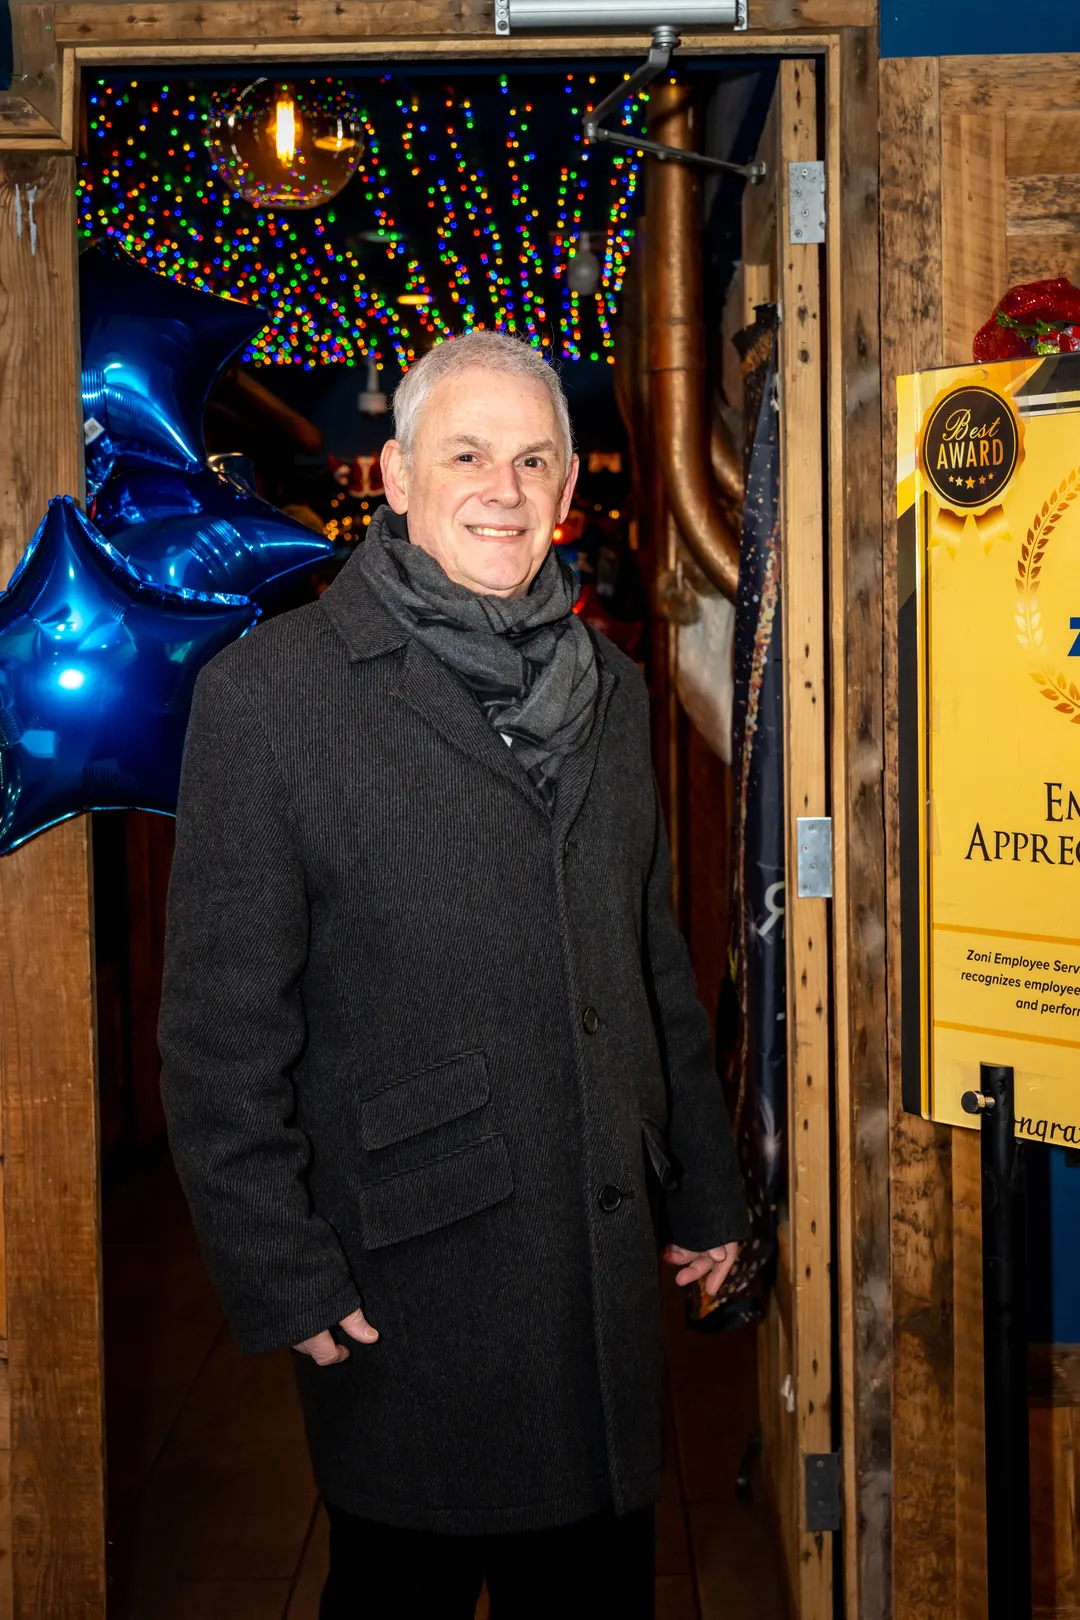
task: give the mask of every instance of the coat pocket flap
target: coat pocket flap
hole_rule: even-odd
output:
[[[477,1213],[506,1199],[513,1192],[513,1176],[505,1137],[494,1134],[422,1166],[395,1174],[359,1189],[359,1203],[364,1247],[376,1249],[429,1233]]]
[[[484,1053],[477,1051],[461,1055],[394,1082],[360,1104],[360,1142],[364,1150],[378,1150],[460,1118],[487,1103],[490,1096],[490,1081]]]
[[[666,1192],[674,1191],[679,1184],[680,1178],[678,1170],[671,1157],[665,1134],[659,1125],[650,1119],[642,1118],[643,1137],[649,1160],[662,1190]]]

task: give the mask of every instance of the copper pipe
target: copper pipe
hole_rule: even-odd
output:
[[[672,900],[674,912],[681,926],[685,927],[683,908],[685,889],[683,881],[683,801],[681,771],[683,755],[680,719],[682,711],[678,693],[678,630],[670,621],[666,624],[665,649],[666,658],[665,681],[666,804],[667,826],[672,875]],[[664,555],[665,570],[674,571],[677,565],[679,530],[675,516],[670,507],[666,515]]]
[[[737,592],[739,541],[721,506],[711,470],[706,392],[699,178],[688,166],[649,158],[647,166],[649,246],[648,308],[650,373],[654,428],[668,499],[688,549],[709,581],[732,600]],[[665,81],[652,86],[649,105],[649,135],[656,140],[683,149],[692,149],[692,97],[687,85]]]
[[[714,410],[712,418],[710,438],[710,460],[712,472],[721,496],[741,513],[745,495],[745,488],[742,459],[726,426]]]

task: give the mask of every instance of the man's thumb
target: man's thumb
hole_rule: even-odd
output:
[[[379,1337],[378,1331],[366,1320],[362,1310],[357,1309],[340,1321],[339,1325],[351,1337],[359,1342],[371,1344],[377,1341]]]

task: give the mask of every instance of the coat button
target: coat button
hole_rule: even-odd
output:
[[[622,1201],[623,1195],[620,1189],[613,1185],[606,1185],[599,1191],[598,1200],[601,1209],[606,1213],[612,1213],[618,1209]]]
[[[600,1020],[595,1008],[589,1006],[584,1009],[582,1016],[582,1020],[583,1026],[586,1032],[591,1035],[596,1033],[599,1027]]]

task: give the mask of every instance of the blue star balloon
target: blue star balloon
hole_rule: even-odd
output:
[[[175,812],[183,744],[195,677],[215,652],[247,631],[261,615],[248,598],[168,589],[142,578],[97,532],[69,497],[52,499],[48,512],[0,599],[0,853],[6,853],[48,826],[88,809],[128,807]]]
[[[205,461],[202,419],[206,396],[225,363],[267,322],[264,310],[189,288],[139,265],[113,245],[98,245],[84,253],[80,261],[82,376],[87,479],[91,491],[101,486],[117,456],[121,455],[194,469]]]
[[[96,526],[139,571],[163,584],[205,592],[223,592],[252,596],[266,604],[298,578],[335,554],[331,541],[299,524],[234,480],[206,468],[195,472],[126,463],[118,464],[93,503],[92,514]]]

